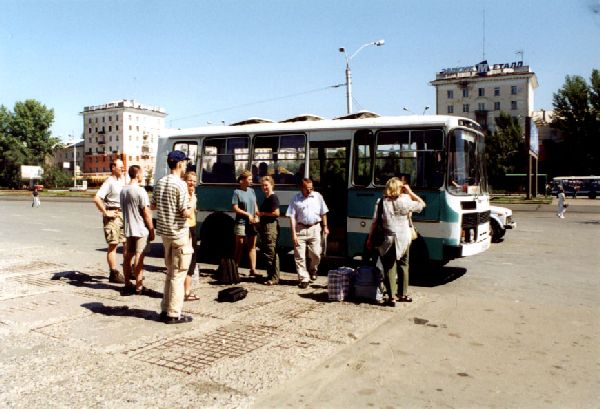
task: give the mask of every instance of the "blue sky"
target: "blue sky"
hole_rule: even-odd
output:
[[[485,56],[490,64],[517,61],[516,50],[524,50],[524,60],[538,76],[539,87],[535,96],[535,108],[552,109],[552,94],[564,84],[565,75],[580,75],[588,79],[593,68],[600,68],[600,0],[507,0],[503,1],[373,0],[237,1],[71,0],[0,0],[0,104],[12,110],[15,102],[33,98],[55,110],[54,135],[66,139],[70,133],[82,134],[82,107],[126,98],[167,109],[167,126],[184,127],[235,121],[255,116],[278,120],[308,112],[329,118],[345,114],[345,87],[330,88],[344,82],[345,60],[337,48],[344,47],[352,53],[367,42],[385,39],[385,47],[366,47],[351,62],[353,78],[354,110],[367,109],[383,115],[403,115],[402,106],[420,114],[425,106],[435,106],[435,91],[429,83],[442,68],[476,64],[483,56],[483,11],[485,7]]]

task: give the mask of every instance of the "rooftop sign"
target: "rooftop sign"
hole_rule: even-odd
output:
[[[523,61],[514,62],[510,63],[496,64],[488,64],[486,60],[485,60],[475,65],[459,67],[445,68],[440,71],[440,74],[445,75],[450,75],[460,73],[476,73],[479,75],[487,75],[488,72],[512,68],[512,69],[519,68],[523,68]]]

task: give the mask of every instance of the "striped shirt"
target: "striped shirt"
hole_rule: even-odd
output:
[[[182,212],[189,207],[189,203],[186,184],[181,178],[172,174],[170,174],[161,178],[156,184],[152,198],[152,204],[157,206],[157,218],[156,231],[158,235],[165,236],[171,238],[181,238],[189,234],[189,229],[186,223],[186,218],[182,216]]]

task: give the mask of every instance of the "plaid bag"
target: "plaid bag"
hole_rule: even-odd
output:
[[[328,299],[331,301],[343,301],[349,297],[352,277],[354,273],[354,269],[347,267],[341,267],[334,270],[330,270],[328,273]]]

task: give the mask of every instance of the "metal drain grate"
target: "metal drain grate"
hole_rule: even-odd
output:
[[[212,365],[223,358],[238,358],[268,344],[277,332],[275,327],[234,324],[229,326],[219,328],[199,338],[184,337],[168,340],[162,340],[142,347],[126,353],[140,361],[187,373],[203,369]]]
[[[25,275],[13,277],[10,279],[17,282],[20,284],[35,286],[40,287],[50,287],[60,283],[61,282],[51,280],[51,277],[46,273],[41,274],[31,275]]]
[[[36,261],[38,262],[17,263],[0,266],[0,273],[13,273],[11,274],[20,273],[25,273],[33,271],[43,270],[54,269],[61,267],[61,265],[53,263],[43,262]]]

